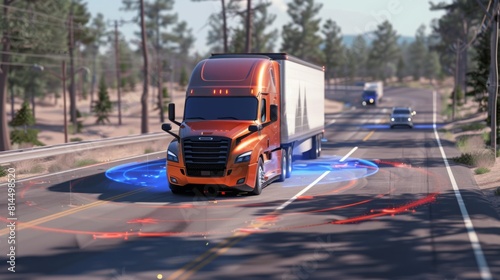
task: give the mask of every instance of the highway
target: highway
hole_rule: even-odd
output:
[[[443,159],[460,155],[452,143],[436,132],[442,123],[440,99],[430,90],[395,88],[385,90],[384,101],[375,107],[359,107],[339,113],[326,115],[327,124],[321,158],[316,160],[295,159],[292,177],[284,182],[271,184],[258,196],[226,194],[216,196],[199,192],[178,196],[171,194],[166,184],[163,155],[146,155],[139,159],[95,165],[75,172],[68,172],[17,182],[16,189],[15,273],[10,271],[8,238],[12,233],[7,226],[0,229],[0,279],[142,279],[146,280],[161,279],[500,279],[500,221],[498,215],[477,187],[469,169]],[[411,106],[416,112],[414,129],[389,129],[387,122],[392,106]],[[9,225],[6,192],[2,192],[0,199],[0,218]]]

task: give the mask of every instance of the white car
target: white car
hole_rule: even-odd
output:
[[[390,116],[390,127],[391,129],[397,126],[406,126],[410,128],[413,128],[413,116],[417,113],[414,111],[409,107],[394,107]]]

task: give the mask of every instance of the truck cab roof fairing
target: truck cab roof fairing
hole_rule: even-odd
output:
[[[211,95],[213,89],[227,89],[234,94],[229,95],[252,95],[256,96],[259,92],[267,92],[269,85],[269,69],[272,61],[268,58],[263,56],[249,56],[238,60],[230,58],[206,59],[197,64],[190,79],[190,85],[187,91],[188,96],[196,96]]]

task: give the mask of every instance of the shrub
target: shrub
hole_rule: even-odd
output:
[[[490,150],[485,149],[481,150],[477,150],[472,152],[468,152],[462,153],[459,157],[455,157],[451,159],[458,163],[464,164],[468,166],[475,167],[490,167],[494,165],[495,161],[495,156],[493,152]]]
[[[475,174],[480,175],[480,174],[484,174],[490,172],[490,169],[489,169],[485,167],[480,167],[475,169]]]
[[[45,171],[45,169],[42,165],[38,164],[35,164],[37,165],[32,166],[29,171],[29,173],[35,174],[37,173],[41,173]]]
[[[75,167],[82,167],[95,164],[99,162],[98,161],[94,159],[80,159],[75,162]]]
[[[470,153],[462,153],[460,156],[452,158],[453,161],[458,163],[463,164],[470,166],[474,166],[474,159],[472,154]]]
[[[466,131],[481,130],[487,127],[485,123],[481,122],[476,122],[478,123],[472,123],[460,126],[460,127],[462,131]]]
[[[79,137],[73,137],[75,138],[70,138],[70,142],[78,142],[83,141],[83,139]]]
[[[0,177],[3,177],[7,175],[8,173],[5,167],[1,166],[0,167]]]
[[[147,154],[152,153],[155,151],[151,148],[147,148],[144,150],[144,154]]]
[[[54,165],[49,166],[48,171],[51,173],[59,172],[63,170],[64,169],[60,166],[56,164],[52,164]]]

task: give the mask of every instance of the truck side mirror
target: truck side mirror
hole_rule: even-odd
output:
[[[168,117],[170,121],[174,122],[175,120],[175,104],[173,103],[169,103],[168,106]]]
[[[180,141],[180,136],[172,132],[171,133],[172,127],[172,125],[168,123],[163,123],[161,126],[162,130],[166,132],[174,137],[179,141]]]
[[[168,132],[172,130],[172,125],[170,124],[165,123],[161,125],[162,130],[168,133]]]
[[[180,126],[180,123],[175,120],[175,104],[173,103],[169,103],[168,106],[168,119],[172,122],[179,126]],[[162,127],[163,129],[163,126]]]
[[[271,104],[270,107],[270,114],[271,122],[274,122],[278,120],[278,106],[274,104]]]
[[[260,125],[249,125],[248,130],[251,132],[256,132],[261,130],[262,128],[262,126]]]

